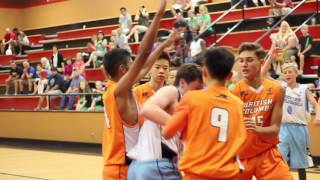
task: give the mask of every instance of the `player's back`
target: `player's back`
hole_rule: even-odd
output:
[[[139,130],[138,126],[134,127],[130,127],[124,124],[119,112],[118,106],[115,99],[114,92],[116,86],[115,82],[109,80],[107,84],[107,91],[103,95],[103,99],[105,106],[104,108],[106,124],[105,123],[103,134],[103,141],[102,145],[103,149],[104,165],[113,165],[117,164],[121,165],[126,163],[126,152],[133,147],[136,143],[138,136]]]
[[[282,88],[280,84],[274,80],[264,78],[262,84],[257,90],[252,87],[244,80],[240,81],[235,87],[232,91],[235,95],[239,97],[244,103],[243,116],[244,114],[244,120],[252,121],[258,126],[266,127],[271,125],[271,118],[274,105],[277,100],[279,100],[278,95],[281,94]],[[253,157],[275,146],[279,141],[277,135],[273,136],[266,136],[260,135],[254,132],[249,130],[248,133],[248,137],[245,143],[241,149],[240,158],[245,159]]]
[[[187,125],[182,134],[187,143],[182,157],[180,163],[180,169],[188,174],[209,178],[229,178],[234,176],[239,173],[239,166],[236,161],[236,157],[242,144],[245,140],[246,136],[246,132],[242,117],[242,104],[241,100],[232,94],[224,87],[213,87],[206,90],[192,91],[186,94],[178,108],[187,108],[189,112],[187,116]]]

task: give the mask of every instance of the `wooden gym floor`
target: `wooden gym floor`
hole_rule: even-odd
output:
[[[0,179],[3,180],[101,180],[102,164],[101,149],[99,145],[85,145],[62,143],[48,143],[28,141],[13,141],[0,139]],[[320,172],[313,171],[308,173],[307,176],[308,180],[320,180]],[[292,172],[295,180],[299,180],[296,172]]]

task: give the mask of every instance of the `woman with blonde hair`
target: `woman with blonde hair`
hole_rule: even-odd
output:
[[[273,63],[273,67],[277,74],[281,74],[281,65],[285,62],[292,62],[297,63],[295,62],[296,58],[295,57],[298,51],[297,49],[298,45],[298,39],[288,23],[289,22],[283,21],[280,26],[279,31],[270,35],[270,40],[271,38],[272,42],[271,50],[275,49],[279,52],[278,55],[277,60]]]
[[[46,57],[42,57],[40,61],[41,63],[42,68],[46,69],[47,70],[51,70],[51,67],[50,62]]]

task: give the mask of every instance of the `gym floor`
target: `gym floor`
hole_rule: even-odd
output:
[[[3,180],[101,180],[102,164],[101,148],[100,145],[60,143],[51,143],[32,141],[22,141],[18,140],[16,141],[0,139],[0,179]],[[320,171],[316,170],[308,170],[307,176],[308,180],[316,180],[320,179]],[[299,180],[296,172],[292,172],[295,180]]]

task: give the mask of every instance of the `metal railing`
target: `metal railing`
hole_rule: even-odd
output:
[[[233,10],[244,2],[244,0],[241,0],[234,5],[228,10],[226,11],[221,15],[214,21],[212,22],[208,28],[206,28],[206,30],[198,35],[196,38],[196,39],[202,37],[206,32],[207,31],[211,28],[213,28],[215,39],[214,37],[215,41],[215,45],[216,44],[217,34],[214,26],[219,22],[225,17]],[[242,4],[242,20],[244,20],[245,16],[244,10],[244,6]],[[232,30],[236,28],[231,28]]]
[[[282,16],[280,20],[278,20],[272,27],[271,26],[267,32],[266,32],[255,41],[256,43],[260,43],[263,39],[273,31],[274,28],[275,30],[275,26],[276,27],[290,15],[298,8],[303,4],[307,1],[306,0],[302,0],[301,2],[292,9],[291,9],[289,13],[284,16]],[[316,1],[318,2],[318,0]],[[318,3],[317,4],[318,7]]]
[[[0,95],[0,99],[3,98],[10,98],[10,97],[14,98],[27,97],[25,98],[32,97],[48,97],[48,104],[47,106],[48,108],[49,109],[44,111],[50,111],[67,112],[72,112],[74,111],[79,112],[75,110],[55,110],[51,109],[51,104],[52,97],[56,97],[71,96],[83,96],[87,95],[96,96],[102,96],[102,94],[100,93],[66,93],[52,94],[44,93],[42,94],[35,94],[37,95],[30,94],[26,94],[8,95]],[[14,111],[17,109],[13,108],[10,108],[1,110],[0,111]],[[34,108],[30,108],[30,110],[18,110],[21,111],[35,111]],[[98,112],[96,111],[87,111],[90,112]],[[40,110],[43,111],[45,110]]]

